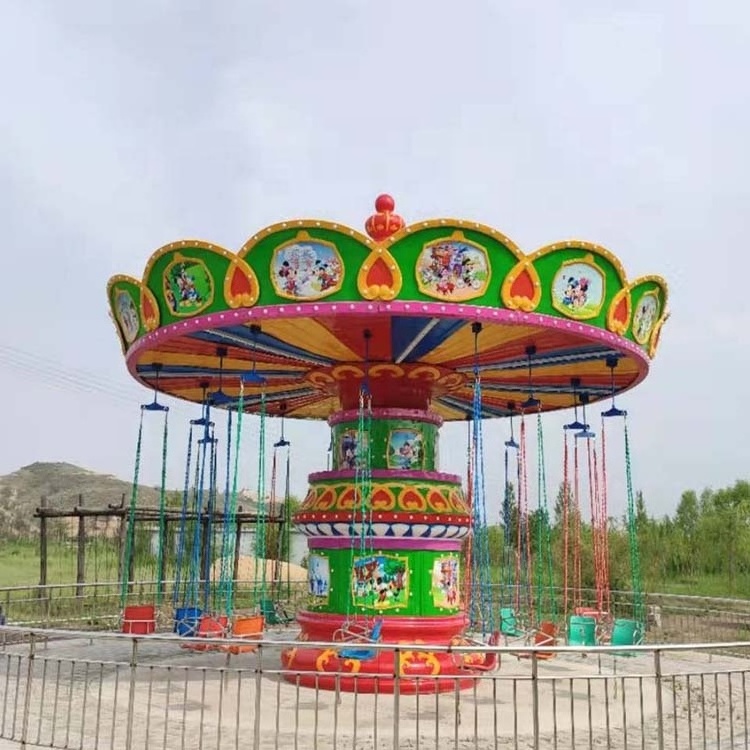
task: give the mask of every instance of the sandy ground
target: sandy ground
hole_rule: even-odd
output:
[[[29,747],[90,748],[201,748],[314,749],[453,748],[483,750],[494,748],[657,748],[660,731],[666,748],[745,747],[748,710],[745,688],[747,661],[741,658],[684,652],[661,656],[662,681],[655,680],[653,654],[626,657],[562,654],[539,664],[536,688],[539,745],[534,744],[534,684],[531,661],[505,654],[499,671],[479,679],[472,690],[435,696],[354,695],[300,688],[279,678],[279,645],[264,646],[263,653],[232,655],[184,650],[174,641],[147,639],[140,642],[136,667],[129,664],[131,647],[127,639],[56,639],[40,649],[31,668],[32,688],[26,689],[29,672],[28,647],[13,644],[0,654],[0,738],[0,750],[16,748],[25,736]],[[293,637],[294,633],[278,631],[270,635],[277,640]]]

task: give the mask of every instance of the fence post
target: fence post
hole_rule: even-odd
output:
[[[122,508],[122,512],[118,514],[119,518],[117,537],[118,571],[118,581],[123,582],[126,576],[124,555],[125,549],[125,544],[127,525],[127,512],[125,509],[125,495],[123,492],[118,510]]]
[[[35,636],[33,632],[30,635],[29,648],[29,652],[24,700],[22,728],[21,743],[21,747],[26,747],[28,740],[28,729],[32,686],[34,665],[35,649]],[[7,694],[4,698],[8,699]]]
[[[393,694],[394,698],[393,713],[393,748],[400,748],[400,683],[401,661],[401,649],[397,646],[394,652],[394,690]]]
[[[532,696],[532,709],[533,713],[532,717],[533,725],[533,746],[534,750],[539,750],[540,746],[539,702],[538,660],[538,652],[535,650],[531,652],[531,674]]]
[[[40,520],[40,540],[39,544],[40,562],[39,590],[38,597],[44,601],[44,609],[48,608],[47,594],[48,548],[48,528],[46,512],[48,505],[48,501],[46,496],[42,496],[40,502],[39,514]]]
[[[78,516],[77,547],[77,575],[76,580],[77,584],[76,591],[76,597],[82,597],[84,593],[85,573],[85,555],[86,539],[85,516],[80,511],[84,504],[83,494],[79,494],[78,499],[78,506],[76,509]]]
[[[654,649],[654,666],[656,695],[657,717],[657,727],[658,735],[657,746],[659,750],[663,750],[664,746],[664,718],[663,713],[662,684],[661,654],[659,649]]]
[[[253,750],[260,750],[261,734],[261,719],[262,701],[261,703],[263,670],[262,666],[263,654],[263,645],[262,642],[258,645],[257,653],[256,682],[255,687],[255,708],[254,725]],[[316,694],[318,690],[316,685]]]
[[[133,738],[134,708],[137,672],[137,658],[138,638],[132,638],[132,645],[130,663],[130,675],[126,737],[125,746],[126,750],[131,750],[132,746]]]

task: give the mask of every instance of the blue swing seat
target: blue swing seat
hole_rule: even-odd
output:
[[[343,648],[338,651],[338,657],[345,659],[353,659],[361,661],[365,661],[373,659],[377,656],[378,651],[374,649],[363,647],[368,643],[375,643],[380,642],[383,620],[378,618],[374,623],[369,633],[350,642],[353,643],[362,643],[362,647],[347,647]]]

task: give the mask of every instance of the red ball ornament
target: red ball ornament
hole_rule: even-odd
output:
[[[392,196],[385,194],[380,194],[376,199],[375,203],[375,207],[376,211],[381,212],[392,212],[395,208],[395,201]]]
[[[382,194],[377,197],[375,204],[376,213],[370,216],[365,223],[365,228],[369,236],[376,241],[380,241],[384,240],[404,227],[405,223],[402,217],[396,214],[392,213],[395,208],[395,201],[389,194]]]

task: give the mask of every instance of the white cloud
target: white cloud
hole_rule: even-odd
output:
[[[0,216],[7,255],[25,281],[7,284],[0,302],[0,341],[42,354],[65,371],[78,367],[134,396],[132,408],[99,392],[87,396],[51,387],[50,380],[7,370],[0,376],[17,436],[0,457],[0,472],[37,459],[67,458],[128,477],[138,399],[144,397],[126,374],[104,305],[104,283],[115,271],[138,275],[153,248],[182,236],[200,236],[235,249],[263,225],[294,216],[319,216],[361,226],[378,191],[391,190],[407,220],[451,214],[492,224],[529,250],[570,235],[604,244],[620,255],[630,276],[661,272],[672,286],[672,316],[650,378],[627,398],[639,435],[637,482],[667,511],[684,488],[731,482],[745,471],[743,440],[746,411],[725,374],[739,378],[747,367],[747,327],[750,311],[744,284],[750,270],[744,239],[748,199],[746,135],[749,113],[741,77],[749,62],[750,11],[744,6],[641,2],[517,3],[382,2],[371,5],[342,0],[326,4],[259,2],[191,3],[149,0],[121,3],[29,0],[6,10],[0,34],[0,79],[5,101],[0,113]],[[325,463],[323,454],[297,463],[296,491],[301,493],[306,472]],[[297,424],[294,440],[304,436],[321,429]],[[461,436],[456,434],[452,454],[462,456]]]

